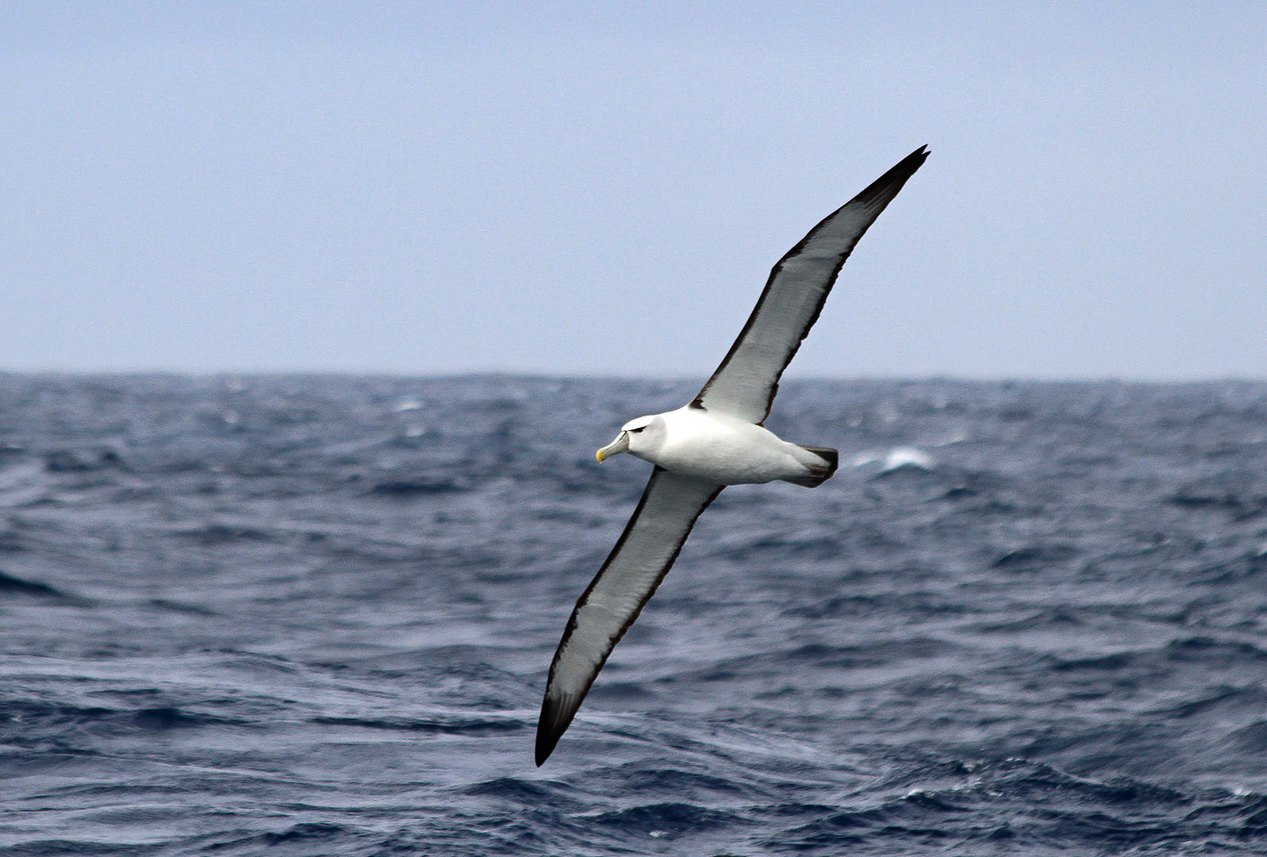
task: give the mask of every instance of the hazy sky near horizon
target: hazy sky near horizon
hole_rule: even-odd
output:
[[[702,378],[711,373],[747,317],[774,262],[812,226],[921,143],[933,153],[860,244],[788,376],[920,376],[1144,379],[1267,378],[1267,3],[566,3],[210,3],[200,2],[19,2],[0,5],[0,293],[0,370],[237,372],[291,370],[431,374],[490,371]]]

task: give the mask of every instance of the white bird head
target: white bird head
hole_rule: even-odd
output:
[[[607,458],[625,451],[640,457],[658,447],[662,440],[664,432],[664,420],[662,415],[647,415],[638,417],[624,424],[618,436],[609,444],[596,452],[596,460],[601,463]]]

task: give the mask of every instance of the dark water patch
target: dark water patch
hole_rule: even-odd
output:
[[[735,657],[720,656],[707,666],[675,672],[664,680],[669,683],[680,682],[697,683],[730,681],[759,676],[794,675],[804,670],[821,670],[842,675],[852,671],[890,667],[902,662],[941,658],[956,651],[959,645],[927,637],[887,637],[856,645],[833,645],[819,642],[788,646],[787,641],[771,641],[769,650]],[[783,691],[772,691],[778,696]]]
[[[616,679],[600,687],[593,688],[591,692],[598,698],[600,694],[603,699],[608,700],[614,705],[624,704],[624,705],[653,699],[654,695],[649,687],[642,681],[623,682]]]
[[[493,780],[477,783],[465,788],[464,793],[474,795],[511,798],[520,802],[542,802],[554,799],[557,790],[544,784],[510,777],[502,777]]]
[[[592,811],[593,805],[590,799],[590,789],[558,781],[533,781],[518,777],[500,777],[492,780],[475,783],[459,790],[461,795],[485,806],[515,807],[514,812],[505,814],[510,818],[524,819],[526,814],[531,813],[540,816],[538,820],[555,833],[571,830],[584,836],[586,832],[593,833],[592,829],[586,830],[587,822],[580,821],[579,817]],[[517,838],[538,837],[542,831],[531,826],[517,831]]]
[[[48,598],[62,600],[68,597],[63,592],[52,586],[38,581],[32,581],[13,576],[0,570],[0,595],[9,596],[24,596],[42,598]]]
[[[930,846],[940,848],[962,839],[959,818],[967,809],[950,800],[933,794],[917,793],[873,808],[839,811],[789,829],[783,838],[766,842],[770,849],[786,847],[796,851],[845,848],[856,853],[893,853],[887,850]],[[886,849],[880,852],[869,849]]]
[[[109,469],[126,469],[123,460],[118,453],[110,449],[55,449],[44,453],[44,469],[50,473],[86,473]]]
[[[56,705],[24,700],[7,700],[0,703],[0,726],[7,727],[7,740],[18,746],[38,746],[53,736],[75,736],[73,741],[80,746],[91,743],[91,736],[121,735],[182,729],[238,727],[249,726],[249,721],[187,711],[174,706],[154,706],[137,709],[87,705]]]
[[[105,841],[85,841],[62,838],[47,839],[23,842],[6,849],[5,853],[6,857],[81,857],[129,857],[153,854],[153,846],[136,844],[116,844]]]
[[[1262,755],[1267,755],[1267,720],[1259,720],[1235,731],[1230,736],[1237,749],[1243,752]]]
[[[326,823],[302,823],[276,833],[265,833],[258,839],[264,844],[271,847],[291,843],[302,843],[305,848],[312,847],[317,843],[330,840],[340,836],[346,832],[345,828],[339,825]]]
[[[223,725],[224,721],[185,713],[178,708],[170,706],[162,706],[151,708],[143,709],[135,713],[134,718],[136,723],[143,728],[156,731],[193,728],[214,724]]]
[[[1190,814],[1198,799],[1173,790],[1127,779],[1105,782],[1080,779],[1039,764],[1011,761],[970,768],[971,776],[950,789],[918,790],[875,806],[816,813],[818,817],[789,831],[788,845],[799,851],[849,846],[851,853],[923,853],[925,847],[958,849],[954,853],[996,853],[992,848],[980,852],[976,849],[991,843],[1005,844],[1009,853],[1059,853],[1071,848],[1101,854],[1103,849],[1151,848],[1184,839],[1176,822]],[[994,823],[981,823],[981,810],[991,806]]]
[[[101,719],[118,713],[116,710],[99,706],[77,706],[66,704],[52,704],[20,699],[0,700],[0,721],[15,727],[20,726],[24,728],[30,725],[47,726],[57,726],[96,722]]]
[[[415,851],[395,852],[351,825],[343,825],[319,821],[298,823],[278,830],[257,830],[263,824],[256,822],[249,828],[228,831],[224,833],[189,837],[172,852],[178,854],[257,854],[284,855],[346,854],[350,855],[406,853],[419,853]],[[233,816],[229,815],[226,820],[232,823]]]
[[[1259,684],[1244,687],[1220,686],[1206,689],[1198,698],[1189,700],[1177,705],[1170,705],[1159,708],[1158,712],[1170,718],[1183,719],[1207,716],[1221,719],[1238,712],[1247,712],[1267,711],[1267,688]]]
[[[980,771],[980,782],[973,787],[982,791],[1005,791],[1011,798],[1022,797],[1040,804],[1069,800],[1086,801],[1092,805],[1121,807],[1125,806],[1161,808],[1170,809],[1189,806],[1193,799],[1178,791],[1162,786],[1123,777],[1101,781],[1072,775],[1045,764],[1018,760],[1010,760],[984,766]]]
[[[607,781],[614,787],[628,788],[647,799],[662,797],[669,800],[689,802],[704,802],[722,800],[731,800],[741,797],[756,797],[755,793],[744,783],[701,770],[691,770],[681,765],[663,766],[650,766],[643,764],[630,764],[603,771],[599,779]]]
[[[1241,583],[1250,582],[1267,572],[1267,551],[1260,547],[1223,561],[1201,566],[1195,570],[1189,579],[1189,584],[1195,587],[1235,585]]]
[[[1244,517],[1260,516],[1267,507],[1267,497],[1245,497],[1233,491],[1214,491],[1194,489],[1185,489],[1167,498],[1172,505],[1187,509],[1211,509],[1228,511]]]
[[[368,491],[368,495],[396,499],[407,499],[459,493],[468,490],[455,479],[413,480],[398,479],[396,480],[384,480],[373,485]]]
[[[1077,634],[1077,629],[1087,626],[1088,622],[1079,612],[1062,605],[1043,609],[1023,616],[981,623],[974,626],[983,633],[1018,633],[1042,630],[1060,630]]]
[[[1175,640],[1167,645],[1166,655],[1169,660],[1185,663],[1199,663],[1212,666],[1218,665],[1261,664],[1267,661],[1267,650],[1248,641],[1219,639],[1207,636],[1194,636]]]
[[[800,561],[811,560],[828,561],[842,557],[845,545],[842,540],[834,535],[826,535],[815,538],[792,538],[780,535],[769,535],[756,538],[749,542],[717,553],[724,558],[739,558],[753,551],[759,551],[770,558],[772,562],[781,559]]]
[[[1239,826],[1235,829],[1238,835],[1246,839],[1267,839],[1267,797],[1261,797],[1243,807],[1238,815]]]
[[[887,603],[890,599],[883,596],[861,595],[838,595],[786,608],[781,612],[786,616],[816,620],[834,617],[843,619],[864,617],[891,609],[891,605]]]
[[[160,610],[186,614],[198,617],[209,618],[223,614],[204,605],[178,602],[168,599],[154,599],[146,602],[151,606]]]
[[[668,802],[635,807],[601,814],[592,819],[594,825],[624,834],[639,834],[645,836],[666,836],[675,837],[683,834],[705,831],[732,826],[739,821],[739,815],[682,802]]]
[[[991,568],[1003,570],[1025,571],[1064,563],[1078,556],[1078,551],[1073,546],[1057,543],[1051,544],[1031,545],[1008,549],[994,559],[990,564]]]
[[[176,531],[175,535],[180,538],[189,540],[202,546],[212,547],[244,542],[273,542],[279,540],[279,534],[275,531],[243,523],[234,523],[222,521],[212,521],[197,526],[181,528]]]
[[[320,725],[355,727],[359,728],[429,734],[478,735],[518,732],[529,728],[529,724],[517,719],[463,718],[423,719],[405,719],[319,716],[312,718],[311,722]]]
[[[1034,833],[1054,840],[1080,844],[1111,852],[1128,848],[1139,849],[1174,844],[1182,838],[1174,835],[1172,826],[1168,823],[1131,820],[1101,811],[1050,810],[1035,813],[1035,820],[1028,825]]]
[[[22,540],[20,534],[14,530],[7,530],[5,531],[0,531],[0,553],[13,554],[21,552],[27,549]]]
[[[1026,422],[1031,421],[1034,417],[1034,412],[1030,407],[1016,405],[1002,408],[997,415],[999,419],[1005,422]]]
[[[1181,509],[1197,512],[1208,510],[1227,513],[1236,521],[1244,522],[1256,519],[1267,513],[1267,487],[1259,471],[1235,468],[1216,475],[1209,475],[1183,485],[1166,496],[1166,502]],[[1226,456],[1236,461],[1262,457],[1252,453],[1247,455],[1242,451],[1238,456],[1227,451]]]
[[[877,794],[896,793],[909,793],[916,790],[953,790],[970,781],[982,768],[982,764],[967,762],[959,758],[942,756],[917,747],[905,745],[890,749],[886,757],[889,766],[884,775],[876,780],[873,791]]]
[[[1201,796],[1200,802],[1182,819],[1192,828],[1208,836],[1215,833],[1225,835],[1230,842],[1267,839],[1267,796],[1254,794],[1236,795],[1218,791]],[[1248,853],[1261,853],[1255,849]]]
[[[1153,660],[1152,653],[1126,652],[1109,653],[1111,654],[1069,658],[1052,658],[1050,668],[1057,672],[1121,672],[1135,669],[1140,666],[1140,660]]]

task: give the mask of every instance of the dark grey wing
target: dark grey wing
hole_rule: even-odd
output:
[[[721,491],[723,486],[655,468],[635,512],[604,564],[578,601],[551,664],[537,731],[536,762],[539,767],[554,749],[611,652],[669,570],[699,515]]]
[[[774,266],[761,297],[730,351],[692,404],[760,424],[768,415],[780,377],[815,321],[844,263],[859,239],[929,155],[925,146],[913,152],[850,201],[818,224]]]

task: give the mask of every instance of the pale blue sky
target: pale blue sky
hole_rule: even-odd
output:
[[[342,371],[429,374],[487,370],[701,378],[710,374],[747,316],[774,261],[812,225],[921,143],[934,153],[858,247],[790,376],[921,376],[1150,379],[1267,378],[1267,3],[478,3],[41,3],[0,4],[0,370]]]

